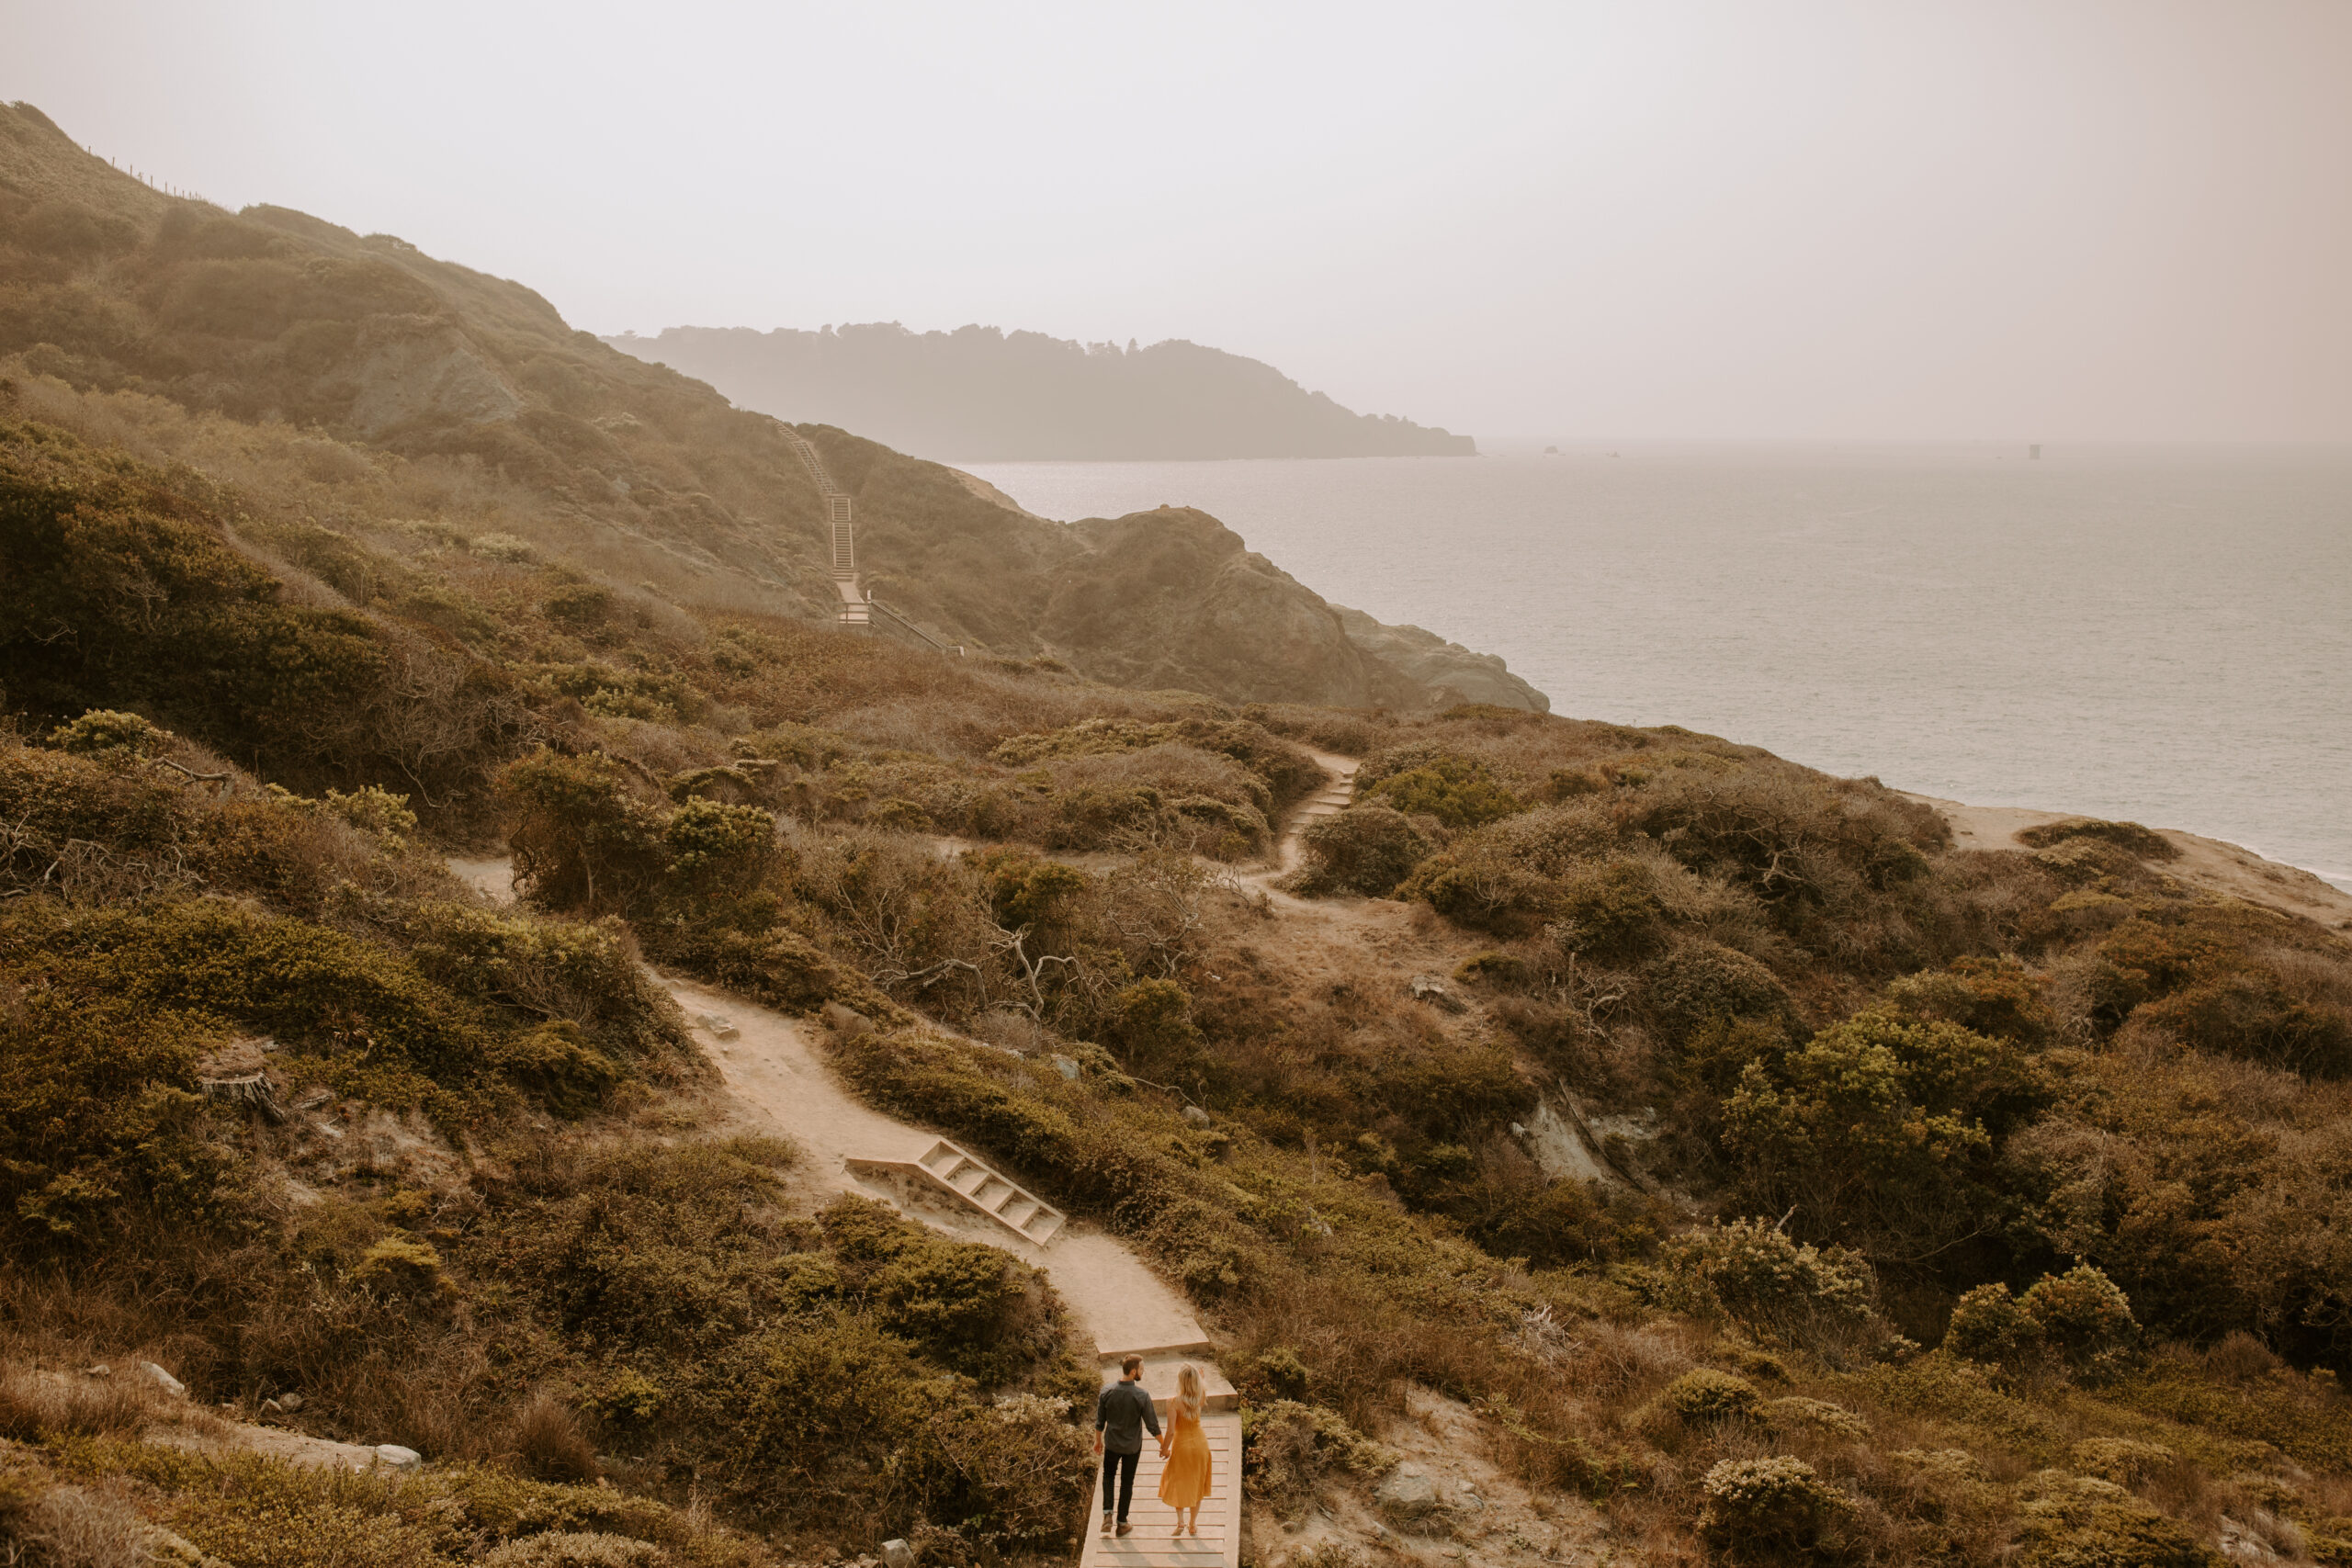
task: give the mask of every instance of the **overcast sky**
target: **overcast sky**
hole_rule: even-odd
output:
[[[1608,5],[850,5],[300,3],[0,0],[0,96],[34,102],[79,141],[229,206],[274,201],[529,283],[590,331],[897,320],[919,330],[982,322],[1094,341],[1183,337],[1265,359],[1347,404],[1491,436],[2352,440],[2352,0],[1621,0]]]

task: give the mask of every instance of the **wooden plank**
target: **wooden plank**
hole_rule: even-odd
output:
[[[1238,1568],[1240,1538],[1240,1420],[1238,1413],[1212,1411],[1202,1421],[1212,1456],[1211,1491],[1199,1510],[1200,1537],[1170,1538],[1176,1512],[1158,1500],[1157,1488],[1163,1463],[1154,1444],[1148,1441],[1140,1459],[1129,1517],[1132,1533],[1123,1538],[1100,1534],[1102,1503],[1100,1464],[1095,1467],[1080,1568]]]

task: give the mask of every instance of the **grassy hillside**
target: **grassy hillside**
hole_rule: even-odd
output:
[[[1478,705],[1410,712],[1114,686],[1021,650],[955,660],[627,573],[660,553],[515,465],[260,416],[285,346],[221,339],[207,373],[170,370],[168,324],[132,317],[105,371],[25,351],[0,378],[0,1540],[27,1562],[127,1562],[158,1549],[233,1565],[834,1561],[904,1535],[934,1564],[1068,1561],[1088,1470],[1074,1400],[1091,1382],[1048,1278],[854,1200],[831,1200],[786,1141],[752,1135],[643,962],[796,1012],[868,1021],[823,1034],[841,1076],[870,1102],[961,1138],[1155,1262],[1190,1296],[1246,1401],[1254,1562],[1321,1567],[1432,1558],[2071,1564],[2352,1561],[2352,949],[2342,931],[2199,891],[2143,828],[2077,822],[2012,852],[1960,851],[1932,810],[1718,738]],[[424,1452],[421,1476],[334,1481],[223,1445],[227,1416]],[[1354,805],[1312,829],[1286,888],[1250,879],[1286,809],[1321,784],[1314,750],[1363,758]],[[66,299],[130,299],[140,247],[28,284],[18,244],[4,325]],[[843,480],[879,497],[954,476],[831,435]],[[448,874],[444,851],[511,852],[525,906],[492,907]],[[1438,1435],[1481,1491],[1405,1498]],[[677,429],[679,461],[724,469],[732,414]],[[187,1382],[189,1404],[142,1393],[142,1359]],[[1152,576],[1155,615],[1185,614],[1174,567]],[[1186,550],[1186,521],[1131,547]]]
[[[1396,418],[1358,415],[1255,360],[1180,340],[1120,350],[1115,344],[1082,344],[1037,333],[967,326],[952,333],[911,333],[893,322],[811,331],[674,327],[649,339],[628,335],[603,340],[616,348],[709,382],[740,404],[785,417],[853,427],[899,448],[956,461],[1476,455],[1475,441]]]
[[[575,333],[528,288],[431,258],[390,235],[361,235],[282,208],[254,207],[237,214],[160,195],[83,152],[30,106],[0,107],[0,355],[21,355],[19,375],[126,396],[145,452],[224,479],[261,473],[253,487],[330,528],[435,520],[546,547],[605,586],[687,606],[803,618],[831,614],[817,491],[775,420],[734,409],[707,387]],[[1078,670],[1245,700],[1261,697],[1414,705],[1460,699],[1361,649],[1321,599],[1264,562],[1214,520],[1191,513],[1081,532],[1029,516],[947,470],[821,426],[806,428],[858,507],[862,562],[880,593],[941,639],[1012,657],[1057,657]],[[1462,661],[1463,694],[1540,707],[1541,694],[1473,661]],[[165,399],[169,419],[143,419],[138,399]]]

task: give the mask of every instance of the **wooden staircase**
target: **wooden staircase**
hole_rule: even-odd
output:
[[[845,1163],[854,1175],[895,1185],[910,1195],[944,1199],[962,1209],[976,1211],[1031,1246],[1045,1247],[1066,1223],[1066,1215],[1001,1175],[960,1146],[942,1139],[914,1161],[852,1160]]]
[[[845,627],[866,628],[872,622],[866,600],[859,585],[854,549],[852,498],[836,485],[815,445],[788,426],[780,425],[786,441],[807,467],[824,501],[831,535],[831,571],[841,603],[837,609],[837,622]]]

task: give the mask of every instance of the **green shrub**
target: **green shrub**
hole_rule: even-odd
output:
[[[560,1116],[574,1120],[600,1104],[622,1077],[621,1068],[587,1041],[577,1024],[558,1020],[501,1043],[492,1056],[498,1070]]]
[[[669,1562],[668,1554],[656,1545],[622,1536],[593,1532],[551,1531],[512,1541],[492,1550],[481,1559],[484,1568],[661,1568]]]
[[[1752,1331],[1788,1346],[1817,1346],[1858,1335],[1874,1320],[1878,1283],[1866,1260],[1842,1248],[1799,1244],[1765,1221],[1742,1220],[1688,1232],[1668,1243],[1662,1253],[1688,1305],[1720,1308]]]
[[[500,775],[500,788],[515,813],[510,830],[516,886],[536,903],[551,909],[598,912],[638,907],[657,886],[667,865],[662,814],[633,792],[620,765],[600,753],[567,757],[544,748],[510,764]]]
[[[1690,940],[1648,965],[1645,975],[1650,1006],[1671,1025],[1687,1032],[1716,1019],[1750,1018],[1782,1021],[1792,1019],[1795,1010],[1786,989],[1770,969],[1749,955],[1713,942]]]
[[[1580,866],[1556,881],[1553,908],[1558,918],[1545,932],[1564,952],[1615,966],[1637,962],[1657,949],[1665,940],[1667,911],[1657,893],[1653,871],[1645,862],[1615,857],[1597,866]]]
[[[1723,1461],[1711,1468],[1702,1483],[1703,1505],[1699,1522],[1700,1533],[1708,1544],[1736,1559],[1761,1562],[1792,1561],[1804,1558],[1817,1547],[1825,1531],[1854,1507],[1845,1495],[1822,1482],[1811,1465],[1789,1455],[1763,1459]]]
[[[1888,1012],[1869,1010],[1821,1032],[1801,1049],[1747,1064],[1724,1105],[1723,1138],[1747,1201],[1758,1210],[1800,1209],[1813,1227],[1899,1252],[1922,1252],[1983,1229],[2002,1206],[1994,1163],[1996,1140],[2048,1103],[2053,1089],[2040,1062],[2021,1047],[1944,1022],[1906,1023]]]
[[[1475,759],[1441,753],[1405,770],[1381,776],[1365,790],[1360,774],[1360,797],[1376,800],[1408,817],[1429,815],[1449,829],[1467,829],[1501,819],[1525,808],[1519,797],[1493,777],[1487,764]]]
[[[572,584],[556,589],[542,601],[541,610],[552,623],[565,629],[577,632],[592,631],[603,626],[610,616],[614,607],[614,597],[608,590],[591,584]]]
[[[468,547],[472,554],[487,558],[511,564],[523,563],[533,559],[537,553],[536,549],[529,542],[511,534],[492,532],[475,536]]]
[[[1330,816],[1311,820],[1300,837],[1307,863],[1297,881],[1301,893],[1338,892],[1378,897],[1388,897],[1429,852],[1429,842],[1405,816],[1383,804],[1364,803]]]
[[[2019,1486],[2018,1539],[2025,1550],[2019,1561],[2030,1568],[2219,1568],[2222,1560],[2186,1528],[2109,1482],[2046,1470],[2030,1476]]]
[[[881,1325],[940,1362],[991,1386],[1002,1385],[1030,1369],[1053,1315],[1043,1278],[1007,1253],[987,1245],[955,1241],[910,1224],[883,1204],[844,1193],[821,1212],[820,1222],[841,1266],[844,1288],[876,1305]]]
[[[1492,952],[1476,953],[1455,967],[1453,978],[1465,983],[1484,982],[1507,987],[1525,984],[1530,975],[1530,967],[1526,960],[1515,954]]]
[[[705,898],[745,892],[761,885],[775,854],[775,818],[758,807],[692,797],[671,813],[662,827],[662,840],[669,857],[667,874],[677,897]]]
[[[503,1009],[514,1017],[575,1023],[597,1047],[626,1061],[684,1050],[674,1003],[644,971],[628,928],[611,918],[593,924],[557,920],[452,902],[425,901],[386,918],[384,923],[408,943],[412,960],[424,976],[459,995]]]
[[[1383,1474],[1396,1463],[1395,1452],[1362,1435],[1335,1411],[1280,1397],[1268,1405],[1244,1410],[1243,1480],[1250,1496],[1277,1506],[1295,1506],[1312,1496],[1327,1477],[1368,1480]]]
[[[2161,1444],[2122,1438],[2097,1438],[2079,1440],[2069,1449],[2069,1459],[2078,1472],[2122,1486],[2130,1486],[2177,1461],[2175,1451]]]
[[[1773,1426],[1780,1428],[1805,1427],[1834,1437],[1858,1441],[1870,1438],[1871,1427],[1861,1416],[1834,1403],[1803,1396],[1787,1396],[1767,1402],[1763,1413]]]
[[[1710,1369],[1701,1368],[1681,1374],[1667,1386],[1658,1396],[1660,1404],[1688,1425],[1698,1426],[1730,1421],[1759,1421],[1764,1416],[1764,1404],[1756,1387],[1746,1379]]]
[[[2043,1342],[2079,1371],[2103,1368],[2137,1345],[2141,1331],[2125,1295],[2102,1270],[2086,1263],[2078,1263],[2063,1276],[2044,1276],[2021,1297],[2021,1307],[2040,1326]]]
[[[169,738],[167,733],[137,714],[95,708],[51,732],[50,742],[69,753],[81,756],[97,756],[118,751],[140,754],[149,753]]]
[[[2137,823],[2085,818],[2070,818],[2057,822],[2036,825],[2017,831],[2016,840],[2036,849],[2047,849],[2070,840],[2090,838],[2115,845],[2142,860],[2169,861],[2179,857],[2181,851],[2164,836]]]
[[[454,1288],[444,1273],[442,1258],[435,1248],[411,1236],[394,1235],[377,1240],[363,1254],[348,1274],[353,1282],[379,1293],[413,1299],[429,1299],[451,1292]]]
[[[1996,1364],[2014,1364],[2040,1346],[2042,1331],[2040,1322],[2014,1297],[2007,1284],[1996,1281],[1971,1289],[1961,1296],[1949,1319],[1943,1346],[1952,1353],[1978,1361]]]
[[[1311,1371],[1289,1346],[1272,1346],[1260,1352],[1243,1371],[1244,1381],[1262,1381],[1273,1399],[1303,1403],[1307,1397],[1312,1382]]]

